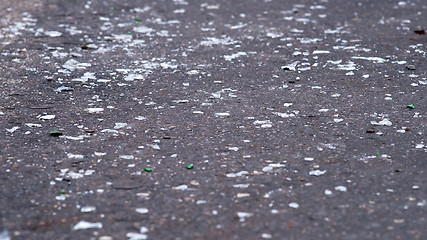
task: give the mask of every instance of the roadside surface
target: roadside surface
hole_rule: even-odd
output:
[[[349,240],[370,239],[427,239],[427,181],[426,102],[427,68],[426,53],[427,3],[421,0],[401,1],[296,1],[265,0],[207,1],[178,0],[158,1],[115,0],[103,1],[0,1],[0,240],[15,239],[335,239]]]

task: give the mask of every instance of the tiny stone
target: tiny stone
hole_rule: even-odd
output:
[[[405,67],[409,70],[415,70],[416,69],[414,65],[408,65]]]

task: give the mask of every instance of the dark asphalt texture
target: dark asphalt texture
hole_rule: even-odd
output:
[[[187,239],[380,240],[427,240],[427,143],[426,139],[427,35],[427,2],[420,0],[349,1],[329,0],[205,0],[177,0],[141,1],[133,0],[77,1],[44,0],[30,1],[0,0],[0,240],[19,239],[92,239],[96,240]]]

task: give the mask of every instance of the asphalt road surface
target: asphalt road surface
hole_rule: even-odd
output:
[[[336,0],[155,0],[62,1],[58,0],[0,0],[0,240],[17,239],[92,239],[96,240],[187,239],[379,240],[427,240],[427,145],[426,137],[427,34],[427,2],[423,0],[344,1]]]

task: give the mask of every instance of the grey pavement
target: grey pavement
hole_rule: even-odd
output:
[[[0,240],[17,239],[92,239],[96,240],[189,239],[378,240],[427,240],[427,143],[426,139],[427,79],[427,2],[420,0],[349,1],[331,0],[202,0],[183,0],[139,1],[135,0],[73,1],[48,0],[26,1],[0,0]]]

